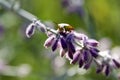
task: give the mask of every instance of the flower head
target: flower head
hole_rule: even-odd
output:
[[[59,47],[60,51],[60,56],[62,57],[66,56],[70,61],[71,64],[78,64],[80,69],[81,67],[87,70],[88,69],[90,68],[92,63],[94,62],[97,66],[97,68],[96,72],[98,73],[102,72],[107,76],[109,75],[114,68],[120,68],[120,64],[119,60],[113,57],[110,53],[110,51],[99,51],[98,46],[99,42],[94,39],[90,39],[87,35],[81,33],[77,33],[71,25],[64,23],[62,23],[58,24],[58,29],[56,30],[48,28],[43,24],[38,21],[34,21],[36,22],[31,23],[26,30],[26,33],[27,37],[31,37],[34,33],[36,25],[37,27],[38,25],[37,29],[38,28],[43,32],[45,32],[48,36],[48,37],[45,42],[44,45],[46,48],[50,47],[52,51],[56,51]]]
[[[108,76],[114,68],[119,68],[120,66],[120,62],[115,59],[114,60],[114,56],[113,58],[109,50],[105,50],[107,51],[103,51],[99,52],[99,56],[100,54],[103,59],[98,59],[96,60],[97,64],[98,68],[97,66],[97,72],[96,70],[97,73],[104,72],[106,76]]]

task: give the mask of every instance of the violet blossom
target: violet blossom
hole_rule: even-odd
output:
[[[83,10],[84,0],[61,0],[61,5],[62,3],[63,8],[65,8],[65,10],[66,10],[70,13],[77,13],[81,16],[85,15],[84,14],[84,8]]]
[[[57,24],[58,28],[59,29],[55,30],[45,26],[44,24],[39,21],[35,20],[37,21],[32,21],[34,22],[30,24],[26,30],[26,34],[28,38],[32,36],[34,33],[35,29],[37,29],[45,33],[48,37],[45,42],[44,45],[45,48],[49,48],[50,47],[52,51],[56,51],[58,49],[61,51],[59,52],[61,57],[65,57],[64,56],[69,60],[71,64],[78,64],[80,69],[81,68],[86,69],[86,70],[90,68],[92,63],[96,63],[94,64],[97,65],[97,69],[96,71],[97,73],[104,72],[106,76],[108,76],[114,68],[120,68],[120,63],[117,59],[112,57],[112,56],[109,52],[101,51],[98,48],[98,46],[99,42],[97,40],[93,39],[91,39],[86,35],[85,34],[76,32],[72,26],[68,24],[64,23]]]
[[[101,56],[98,56],[104,58],[102,59],[98,58],[97,60],[96,58],[97,67],[97,71],[95,72],[100,73],[101,72],[105,73],[106,76],[108,76],[114,68],[120,68],[120,62],[116,59],[113,57],[112,56],[111,51],[109,50],[105,50],[107,51],[103,51],[99,52],[99,55]]]

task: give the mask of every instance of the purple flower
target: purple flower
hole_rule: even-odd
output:
[[[110,67],[111,66],[107,65],[105,71],[105,75],[108,76],[109,75],[111,70],[110,71]]]
[[[52,47],[52,51],[55,51],[57,49],[59,38],[58,38],[54,40]]]
[[[105,51],[99,51],[98,46],[99,42],[93,39],[89,39],[85,34],[75,32],[73,27],[71,25],[63,23],[59,24],[58,25],[58,29],[56,30],[48,28],[43,24],[39,21],[35,21],[29,25],[26,30],[26,34],[29,39],[34,33],[36,27],[40,29],[41,31],[46,33],[48,36],[48,37],[45,42],[44,45],[47,49],[49,46],[52,50],[53,51],[58,50],[56,49],[60,48],[60,55],[61,57],[66,56],[70,61],[70,63],[74,64],[78,64],[80,69],[81,67],[86,70],[90,68],[92,63],[94,62],[97,67],[97,68],[96,72],[98,73],[102,72],[107,76],[109,75],[114,68],[120,68],[120,65],[119,58],[117,55],[118,59],[112,56],[110,51],[109,50]]]
[[[119,61],[113,58],[109,50],[105,51],[103,51],[99,52],[99,55],[101,56],[98,56],[103,58],[104,59],[99,59],[99,58],[95,60],[97,64],[98,67],[96,72],[98,73],[103,72],[104,72],[106,76],[110,76],[109,75],[114,68],[119,68],[120,66],[120,65]]]
[[[77,13],[81,16],[85,15],[84,14],[84,10],[83,8],[84,2],[84,0],[75,0],[77,1],[71,0],[62,0],[61,3],[63,7],[64,8],[70,13]]]
[[[83,50],[82,52],[84,59],[85,62],[88,62],[90,57],[89,54],[90,53],[86,50]]]
[[[90,59],[89,60],[84,66],[84,69],[87,69],[85,70],[89,69],[93,60],[92,58]]]
[[[93,60],[92,55],[91,57],[91,53],[90,55],[89,52],[85,50],[78,50],[74,53],[73,58],[71,61],[72,64],[75,64],[76,62],[80,62],[78,63],[80,68],[81,68],[83,65],[84,69],[88,69],[90,66]]]
[[[113,62],[117,68],[120,68],[120,64],[117,60],[113,59]]]
[[[48,38],[45,42],[44,46],[51,46],[53,52],[54,51],[58,48],[59,45],[60,47],[61,48],[63,49],[60,51],[60,54],[63,58],[64,54],[67,54],[70,59],[73,59],[73,55],[76,51],[74,41],[74,31],[72,31],[72,27],[68,27],[71,25],[67,24],[63,23],[64,24],[58,24],[59,28],[57,32],[57,34],[51,34],[54,36],[48,36]],[[54,37],[54,41],[53,39]],[[61,44],[58,44],[59,43]]]
[[[91,39],[84,38],[83,41],[83,45],[86,50],[90,52],[89,53],[94,57],[97,58],[99,50],[97,49],[98,41]]]
[[[97,47],[98,45],[98,41],[97,41],[93,39],[88,39],[86,42],[87,45],[93,47]]]
[[[80,51],[78,49],[78,52],[77,50],[73,56],[73,61],[72,59],[71,63],[74,64],[79,61],[80,57]]]
[[[101,66],[100,64],[96,71],[96,73],[104,72],[107,77],[110,73],[112,69],[112,65],[108,64],[102,64]]]
[[[81,42],[81,44],[82,48],[81,48],[77,51],[76,52],[78,53],[79,50],[79,54],[77,54],[76,53],[73,55],[73,59],[72,59],[71,63],[75,64],[78,60],[79,62],[79,67],[82,67],[82,65],[84,69],[86,69],[90,68],[91,64],[93,60],[93,58],[97,58],[99,54],[98,55],[99,50],[97,48],[98,42],[95,40],[90,39],[85,35],[81,34],[81,35],[79,38],[77,33],[77,36],[75,32],[76,37],[75,35],[75,39],[82,41]]]
[[[26,36],[29,38],[34,34],[35,30],[35,25],[36,24],[32,23],[27,27],[26,32]]]
[[[73,54],[75,53],[75,47],[73,43],[74,43],[74,34],[73,33],[69,33],[66,37],[66,42],[68,47],[68,51]]]
[[[104,65],[99,65],[96,71],[96,73],[98,73],[102,72],[102,71],[104,67]]]
[[[92,56],[96,58],[98,57],[98,54],[99,50],[95,48],[92,48],[89,50]]]
[[[65,7],[69,6],[69,0],[62,0],[61,2],[63,7]]]
[[[79,68],[80,68],[84,65],[84,61],[82,57],[81,57],[79,61]]]
[[[63,36],[62,38],[60,38],[62,48],[65,50],[67,49],[67,44],[65,39],[64,38]]]
[[[58,48],[58,45],[61,47],[59,47],[60,49],[60,56],[63,57],[66,53],[66,58],[67,56],[69,60],[70,59],[72,64],[74,64],[78,62],[79,66],[80,67],[84,67],[84,69],[88,69],[90,66],[93,60],[93,58],[97,58],[99,50],[97,49],[98,41],[91,39],[89,39],[86,35],[79,33],[75,32],[70,26],[71,25],[67,24],[63,23],[64,24],[58,24],[59,28],[57,31],[58,31],[57,34],[52,34],[52,36],[48,36],[48,39],[46,40],[44,45],[47,46],[51,47],[49,46],[51,46],[53,52],[54,51]],[[61,44],[58,44],[58,43],[59,43]]]
[[[53,35],[49,37],[48,37],[45,42],[44,45],[44,47],[48,48],[48,47],[52,46],[53,43],[55,39],[55,36]]]

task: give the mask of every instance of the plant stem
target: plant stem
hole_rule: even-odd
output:
[[[34,15],[25,10],[18,7],[18,8],[13,7],[17,4],[13,4],[15,5],[9,3],[8,1],[4,0],[0,0],[0,5],[7,10],[11,10],[18,15],[25,19],[29,21],[33,21],[34,17],[35,18],[37,19],[38,18]]]

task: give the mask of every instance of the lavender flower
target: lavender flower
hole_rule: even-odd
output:
[[[105,51],[99,52],[99,56],[100,54],[103,59],[97,59],[96,62],[97,60],[97,65],[98,67],[96,72],[98,73],[103,72],[104,72],[106,76],[108,76],[114,68],[119,68],[120,67],[120,63],[116,60],[115,61],[114,57],[111,57],[113,56],[109,54],[111,54],[109,50]]]
[[[118,60],[113,59],[113,62],[117,68],[120,68],[120,62],[116,61]]]
[[[47,27],[42,23],[39,21],[32,21],[34,22],[30,24],[26,30],[26,33],[27,37],[31,37],[34,33],[35,29],[36,26],[38,28],[47,35],[48,35],[48,37],[45,42],[44,45],[47,49],[49,46],[52,50],[53,51],[57,50],[59,47],[60,51],[60,56],[62,57],[64,56],[70,60],[70,63],[73,64],[78,64],[80,69],[82,67],[87,70],[88,69],[90,68],[92,63],[94,62],[97,66],[97,70],[96,71],[97,73],[104,72],[106,76],[108,76],[114,68],[120,68],[120,63],[117,59],[112,57],[109,52],[110,51],[99,51],[98,46],[99,42],[93,39],[89,39],[86,35],[81,33],[77,33],[71,25],[64,23],[58,24],[58,28],[57,30],[51,29]]]
[[[84,43],[84,48],[88,50],[91,55],[96,58],[98,55],[99,50],[97,49],[98,41],[91,39],[86,39],[82,42]]]
[[[84,67],[82,68],[86,69],[90,68],[90,66],[93,60],[93,58],[97,58],[98,56],[98,54],[99,50],[97,49],[98,41],[97,41],[93,39],[89,39],[86,35],[79,33],[75,32],[72,26],[68,25],[70,24],[60,23],[62,24],[58,24],[59,27],[56,34],[51,34],[54,36],[48,36],[48,38],[45,42],[45,44],[50,42],[50,45],[52,49],[52,51],[55,51],[58,47],[59,45],[60,47],[60,53],[61,57],[65,56],[70,60],[72,64],[74,64],[78,62],[79,66],[80,67]],[[55,38],[54,39],[54,40],[51,39]],[[59,43],[61,44],[58,44]]]
[[[46,33],[47,29],[46,31],[46,26],[38,20],[37,19],[33,20],[33,22],[27,27],[26,32],[26,36],[29,38],[34,34],[35,30],[35,28],[39,28],[37,29],[40,30],[42,32]]]
[[[77,50],[75,54],[73,56],[73,61],[72,59],[71,63],[74,64],[77,62],[78,62],[79,58],[80,60],[80,55],[81,55],[79,50]]]
[[[85,15],[84,14],[83,6],[84,4],[84,0],[62,0],[61,3],[63,7],[64,8],[70,13],[77,13],[81,16]]]
[[[53,35],[51,36],[45,41],[44,46],[45,47],[47,48],[50,47],[53,43],[55,39],[55,36]]]
[[[26,32],[26,36],[29,38],[34,34],[35,30],[35,25],[36,24],[32,23],[27,27]]]
[[[59,38],[56,38],[54,41],[53,45],[52,46],[52,51],[55,51],[57,49]]]

